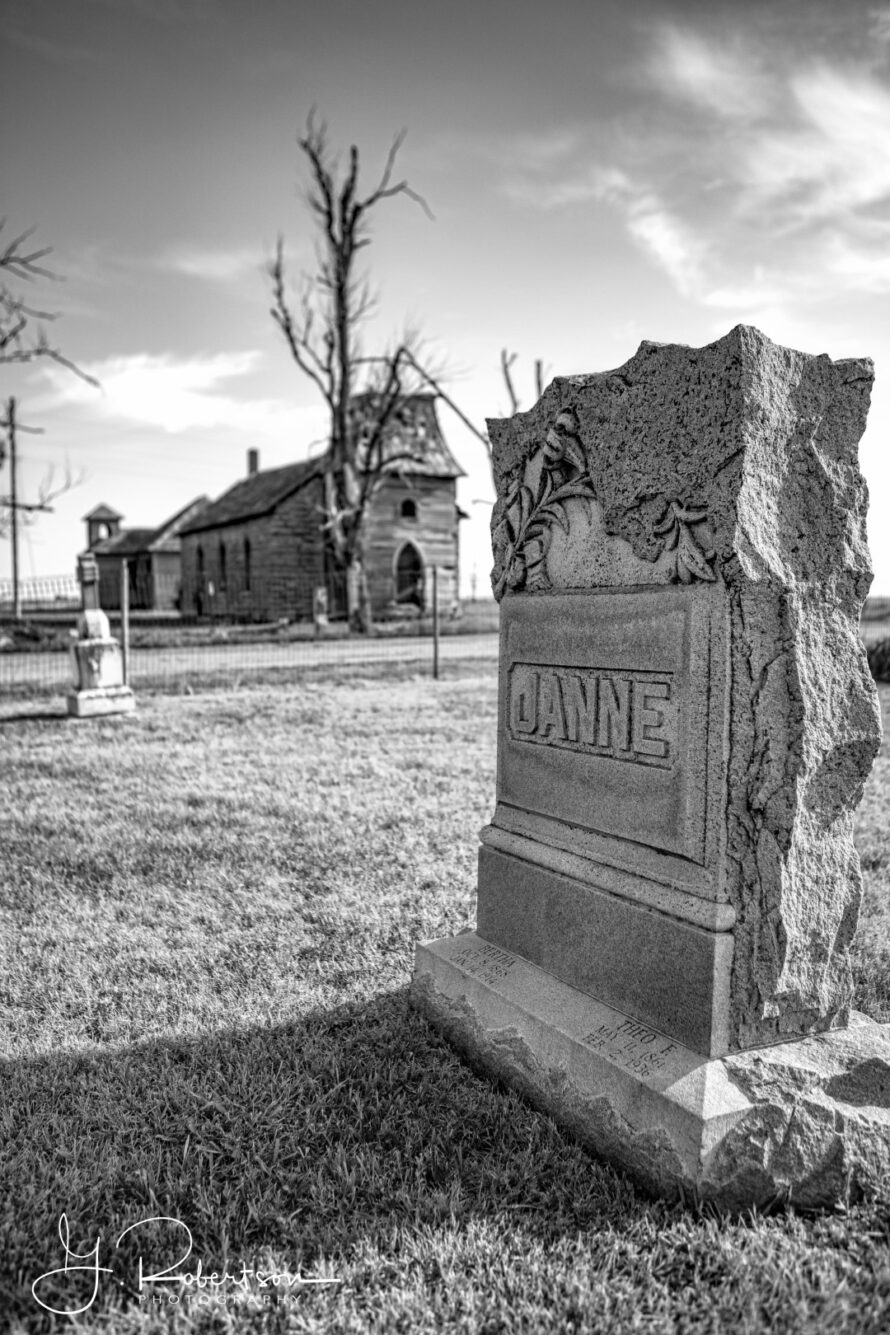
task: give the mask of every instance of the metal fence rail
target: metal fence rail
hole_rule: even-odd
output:
[[[344,636],[327,639],[294,638],[283,642],[229,640],[143,647],[130,643],[127,656],[129,685],[138,688],[182,689],[211,680],[266,675],[285,678],[303,673],[337,672],[353,667],[417,664],[418,670],[433,674],[436,665],[436,642],[432,635]],[[0,651],[0,694],[21,697],[31,694],[64,693],[72,687],[73,671],[70,654],[60,650],[44,651],[37,649],[28,652]],[[442,635],[438,642],[438,664],[462,661],[496,664],[498,649],[498,634],[491,632]]]
[[[72,574],[29,578],[19,581],[19,596],[23,613],[38,611],[76,609],[80,604],[80,590],[76,576]],[[0,582],[0,615],[12,615],[15,603],[15,589],[12,579],[2,578]]]
[[[439,608],[439,615],[380,623],[372,636],[351,635],[345,622],[253,624],[212,617],[186,618],[172,608],[145,607],[146,591],[134,577],[139,573],[133,564],[118,562],[110,573],[105,604],[113,634],[125,647],[129,685],[138,688],[178,690],[266,676],[279,681],[304,673],[324,674],[376,667],[415,665],[417,670],[437,675],[440,664],[471,663],[495,665],[498,653],[497,606],[490,601],[464,603],[460,609],[440,607],[433,585],[432,609]],[[62,606],[77,585],[73,577],[61,576],[28,582],[24,589],[24,617],[17,623],[0,608],[0,698],[66,693],[73,685],[74,675],[69,648],[77,613]],[[876,599],[868,606],[860,630],[866,648],[890,637],[890,599]],[[39,611],[29,613],[27,600],[31,596],[43,598]]]

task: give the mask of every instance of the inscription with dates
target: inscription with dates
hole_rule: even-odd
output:
[[[666,768],[673,766],[676,750],[677,714],[673,677],[671,672],[573,668],[516,662],[510,667],[508,727],[511,740],[569,749],[629,762]]]
[[[629,1019],[617,1024],[602,1024],[595,1030],[585,1036],[583,1041],[586,1045],[603,1054],[627,1071],[642,1077],[659,1074],[665,1067],[669,1056],[677,1050],[678,1046],[663,1035],[636,1021]]]
[[[482,982],[491,985],[507,977],[517,963],[515,957],[493,945],[486,944],[469,946],[451,957],[451,962]]]

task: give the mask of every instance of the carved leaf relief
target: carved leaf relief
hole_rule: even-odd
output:
[[[593,502],[597,500],[574,409],[562,409],[541,443],[506,485],[504,499],[496,511],[493,536],[495,562],[492,574],[494,597],[499,600],[506,592],[540,592],[553,587],[547,569],[547,556],[555,527],[569,533],[571,501]],[[707,521],[707,511],[685,506],[675,499],[668,503],[662,518],[651,532],[663,540],[655,556],[644,558],[654,565],[668,552],[670,557],[660,568],[672,583],[713,582],[717,579],[712,566],[715,553],[702,545],[694,530]]]
[[[662,552],[669,551],[674,553],[670,568],[672,581],[688,584],[696,580],[715,582],[716,577],[709,563],[713,560],[714,552],[702,549],[692,532],[692,526],[699,525],[707,519],[706,511],[685,508],[676,501],[671,501],[662,520],[653,530],[655,535],[665,535]]]
[[[589,501],[596,498],[578,431],[577,419],[573,409],[560,412],[541,445],[534,452],[523,472],[508,488],[499,519],[493,530],[495,562],[492,578],[495,599],[500,599],[506,591],[541,591],[551,587],[546,567],[546,560],[553,523],[568,533],[569,523],[565,505],[574,498]],[[537,484],[534,490],[526,483],[532,461],[539,452],[541,457]]]

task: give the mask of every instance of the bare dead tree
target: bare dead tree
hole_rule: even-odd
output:
[[[366,194],[359,189],[359,149],[352,145],[344,173],[329,149],[326,126],[311,113],[298,144],[308,163],[311,183],[307,201],[318,231],[317,272],[304,278],[294,306],[288,299],[283,239],[278,240],[275,258],[269,267],[273,296],[271,316],[281,331],[296,365],[315,384],[330,414],[329,442],[324,457],[324,529],[338,565],[345,571],[349,620],[354,628],[367,632],[372,623],[366,566],[366,518],[371,498],[382,482],[385,472],[418,460],[416,450],[393,451],[391,428],[406,399],[423,382],[416,337],[407,336],[393,350],[365,356],[358,336],[375,302],[366,276],[357,269],[358,252],[370,244],[372,211],[385,200],[404,194],[432,217],[426,201],[403,180],[394,180],[395,163],[404,138],[404,131],[394,138],[377,185]]]

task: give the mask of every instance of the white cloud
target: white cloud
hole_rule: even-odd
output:
[[[169,252],[160,260],[163,267],[190,276],[223,283],[230,282],[250,273],[255,273],[263,267],[263,259],[259,252],[252,248],[215,249],[187,248],[179,251]]]
[[[700,285],[704,260],[707,248],[662,201],[653,189],[635,181],[622,169],[612,166],[594,165],[573,169],[555,178],[509,178],[503,188],[517,202],[548,210],[599,202],[610,204],[624,215],[629,235],[669,276],[684,295],[693,294]]]
[[[676,94],[709,111],[724,117],[755,117],[763,114],[775,95],[768,76],[749,48],[736,43],[731,48],[726,39],[719,44],[708,41],[698,34],[666,23],[656,31],[656,46],[650,66],[652,78],[670,93]]]
[[[607,205],[619,213],[628,237],[668,275],[680,295],[743,318],[748,312],[803,308],[850,293],[879,296],[890,290],[890,85],[887,66],[874,58],[876,41],[890,39],[890,5],[852,15],[839,46],[841,27],[801,31],[775,14],[761,24],[730,25],[711,14],[695,26],[663,23],[651,31],[636,110],[592,126],[583,138],[576,129],[553,129],[524,160],[511,151],[503,190],[517,203],[545,211]]]
[[[53,386],[55,406],[77,406],[111,419],[152,427],[169,434],[178,435],[198,429],[227,428],[283,439],[307,440],[306,423],[321,425],[321,418],[317,409],[300,409],[279,400],[234,395],[224,388],[230,380],[242,378],[257,369],[263,355],[256,350],[182,359],[169,354],[143,354],[113,357],[82,367],[100,381],[101,393],[65,373],[61,368],[45,366],[43,372]]]
[[[828,219],[855,214],[855,210],[890,200],[890,91],[864,71],[834,69],[823,65],[794,74],[789,82],[799,121],[789,128],[766,127],[750,135],[739,144],[740,183],[746,191],[745,205],[748,211],[769,207],[774,220],[783,227],[797,228]]]
[[[756,46],[749,28],[743,41],[727,31],[718,42],[665,25],[656,36],[657,60],[648,68],[661,102],[659,130],[649,144],[639,121],[632,154],[636,172],[663,206],[639,216],[640,205],[626,212],[628,231],[656,255],[683,295],[698,295],[705,305],[745,313],[804,306],[851,291],[878,296],[890,289],[890,87],[872,65],[840,52],[831,60],[801,57],[799,44],[764,36]],[[872,27],[890,35],[890,7],[871,12]],[[698,129],[688,121],[690,103],[703,112]]]
[[[592,170],[589,176],[590,197],[612,204],[624,214],[628,232],[633,239],[668,275],[682,295],[695,295],[701,286],[707,249],[703,240],[693,234],[680,218],[668,209],[654,190],[631,179],[627,173],[617,168]]]
[[[682,222],[662,207],[650,196],[644,195],[642,199],[635,201],[629,210],[628,229],[632,237],[645,249],[672,280],[680,293],[685,296],[696,296],[701,286],[704,245],[701,240],[691,235]]]

